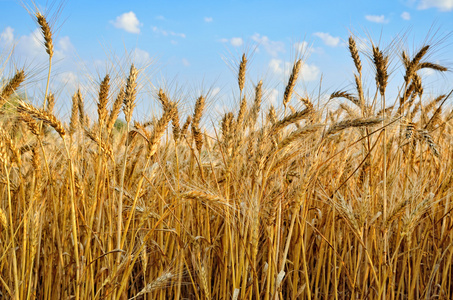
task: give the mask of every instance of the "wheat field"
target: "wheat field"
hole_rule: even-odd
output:
[[[162,109],[148,123],[132,119],[142,71],[133,65],[122,79],[106,73],[98,82],[97,119],[89,118],[84,108],[85,96],[81,90],[74,91],[70,119],[66,123],[54,113],[56,100],[49,88],[53,53],[52,29],[39,11],[35,16],[43,35],[49,60],[46,91],[39,103],[26,98],[20,89],[27,82],[28,70],[20,68],[1,83],[0,106],[0,299],[453,299],[453,230],[452,208],[453,156],[452,141],[453,111],[449,106],[450,94],[434,95],[424,93],[422,69],[443,73],[449,69],[428,59],[436,45],[425,44],[413,53],[403,49],[382,49],[370,40],[368,52],[359,51],[353,35],[348,42],[354,73],[348,75],[356,82],[351,90],[331,91],[326,104],[315,97],[300,97],[295,90],[304,61],[296,57],[280,105],[263,108],[265,82],[247,80],[248,58],[246,52],[237,62],[237,108],[226,113],[208,131],[204,121],[209,115],[207,94],[198,94],[189,113],[182,113],[181,104],[164,88],[157,88],[154,99]],[[393,76],[400,88],[396,91],[387,91],[390,61],[397,61],[401,76]],[[362,65],[371,65],[372,86],[363,80]]]

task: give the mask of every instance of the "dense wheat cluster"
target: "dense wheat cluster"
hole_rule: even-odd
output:
[[[354,37],[349,38],[349,49],[355,69],[355,89],[330,93],[336,104],[326,105],[294,92],[304,62],[296,58],[280,106],[263,109],[263,81],[252,83],[247,79],[248,61],[244,53],[238,67],[238,107],[225,114],[208,132],[202,122],[210,113],[206,106],[207,94],[197,95],[191,114],[182,115],[179,103],[164,89],[157,88],[155,100],[161,104],[162,111],[151,123],[132,120],[141,70],[132,65],[122,79],[106,73],[100,78],[96,103],[98,120],[90,120],[84,110],[85,96],[82,90],[74,91],[70,120],[64,122],[54,114],[55,97],[47,89],[42,100],[24,98],[20,92],[28,70],[19,70],[1,84],[0,178],[0,299],[429,299],[453,299],[453,226],[451,197],[453,190],[452,110],[449,105],[450,94],[432,96],[423,92],[422,68],[444,73],[446,68],[428,60],[432,45],[424,45],[413,54],[405,50],[389,51],[371,43],[369,54],[358,51]],[[402,73],[397,99],[388,98],[389,61],[398,62]],[[44,16],[38,13],[35,17],[42,28],[51,69],[52,35]],[[375,84],[366,87],[362,79],[362,66],[373,65]],[[124,126],[114,126],[123,115],[126,121]]]

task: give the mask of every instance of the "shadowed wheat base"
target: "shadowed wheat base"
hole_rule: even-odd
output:
[[[47,91],[41,109],[22,96],[20,84],[27,80],[27,70],[20,70],[1,85],[0,181],[0,299],[385,299],[453,299],[453,228],[451,195],[453,191],[452,111],[447,105],[450,95],[430,96],[423,92],[423,79],[418,71],[427,67],[439,73],[446,71],[445,67],[425,61],[431,46],[425,45],[415,54],[373,46],[367,55],[375,71],[375,86],[362,82],[363,63],[352,36],[349,40],[349,50],[355,66],[355,90],[332,92],[331,97],[341,105],[330,104],[326,108],[309,97],[296,99],[295,87],[303,61],[295,60],[280,106],[263,110],[263,81],[248,86],[246,54],[242,56],[238,70],[239,106],[223,116],[207,136],[204,125],[211,121],[205,102],[211,100],[201,94],[194,101],[193,115],[184,116],[169,91],[158,89],[154,99],[162,104],[162,114],[149,124],[132,120],[141,71],[132,66],[124,78],[112,78],[109,73],[99,80],[98,121],[90,121],[84,111],[83,91],[74,91],[69,127],[62,123],[53,113],[57,99]],[[386,99],[389,61],[401,52],[402,89],[396,99]],[[52,34],[43,15],[37,13],[38,23],[42,26],[47,54],[52,55]],[[126,122],[123,127],[117,118],[121,111],[125,112]],[[365,89],[376,93],[371,96],[364,94]]]

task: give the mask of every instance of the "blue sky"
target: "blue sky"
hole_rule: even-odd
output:
[[[198,89],[211,90],[212,107],[218,110],[227,109],[238,94],[236,83],[236,66],[242,53],[246,52],[250,59],[247,75],[248,93],[252,93],[253,85],[263,78],[268,102],[278,105],[293,61],[301,49],[307,54],[300,81],[296,90],[300,94],[317,94],[322,76],[321,90],[328,94],[339,89],[353,90],[353,66],[345,42],[352,31],[366,42],[370,37],[384,49],[398,35],[404,37],[406,48],[411,54],[421,47],[429,32],[438,31],[433,40],[442,42],[428,59],[452,68],[453,37],[444,38],[453,30],[453,0],[341,1],[273,1],[269,0],[231,1],[66,1],[59,11],[59,2],[36,1],[36,5],[52,20],[55,33],[54,41],[56,49],[52,88],[58,92],[63,115],[70,105],[70,95],[80,86],[94,104],[97,81],[108,72],[127,72],[127,66],[133,60],[140,68],[149,64],[141,80],[148,86],[142,90],[141,97],[146,103],[156,87],[165,86],[177,93],[178,88],[183,87],[179,97],[195,98]],[[0,0],[0,6],[3,13],[0,22],[0,55],[5,56],[14,44],[14,56],[4,68],[2,76],[10,76],[13,66],[29,66],[34,71],[26,89],[40,89],[39,82],[44,81],[46,55],[33,19],[18,1]],[[425,76],[425,90],[438,94],[447,92],[453,82],[451,73],[442,76],[428,72]],[[392,62],[394,89],[401,83],[402,72],[397,60]],[[142,103],[143,115],[150,108]],[[401,46],[396,46],[397,52],[401,53]],[[372,81],[374,76],[370,73],[368,80]],[[362,53],[364,64],[367,57]]]

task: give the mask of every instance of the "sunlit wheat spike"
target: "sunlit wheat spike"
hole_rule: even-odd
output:
[[[16,145],[12,139],[11,138],[10,134],[9,134],[4,130],[5,129],[0,127],[0,133],[1,137],[0,138],[3,138],[6,145],[9,150],[12,154],[12,158],[16,163],[20,165],[21,163],[21,155],[20,151],[16,146]]]
[[[84,107],[84,100],[81,93],[80,89],[78,89],[77,94],[77,102],[79,114],[79,120],[80,126],[86,126],[87,121],[86,119]]]
[[[107,127],[107,131],[110,132],[114,125],[117,119],[121,109],[123,102],[125,94],[124,88],[121,88],[114,102],[108,118]]]
[[[247,100],[245,96],[244,96],[241,101],[237,118],[236,122],[237,124],[237,129],[239,130],[242,128],[245,117],[247,110]]]
[[[103,141],[98,138],[94,133],[86,129],[84,130],[86,135],[86,136],[96,143],[99,148],[113,161],[114,161],[113,151],[112,150],[110,146]]]
[[[354,111],[351,107],[344,103],[341,103],[339,107],[344,110],[346,111],[350,118],[358,118],[360,117],[355,110]]]
[[[359,103],[359,105],[362,110],[362,112],[365,108],[365,103],[363,89],[363,88],[361,79],[362,78],[355,74],[354,75],[356,85],[357,93],[359,97],[358,101]]]
[[[18,106],[17,109],[19,113],[25,113],[39,120],[40,120],[54,128],[59,134],[62,137],[64,137],[66,133],[64,128],[63,127],[61,122],[52,114],[44,110],[38,109],[31,105],[21,101]]]
[[[406,126],[406,131],[405,135],[406,139],[410,139],[414,136],[415,128],[415,123],[411,122],[409,122]]]
[[[46,104],[47,102],[47,110],[49,113],[53,113],[53,111],[55,104],[55,97],[53,93],[49,92],[49,95],[48,93]]]
[[[405,52],[403,52],[403,60],[406,65],[406,73],[404,77],[406,83],[407,85],[414,75],[417,69],[419,63],[423,57],[427,52],[430,46],[427,45],[423,47],[419,51],[410,62]]]
[[[181,136],[186,136],[187,132],[188,129],[192,121],[192,116],[188,115],[190,116],[187,116],[186,120],[183,125],[181,129]]]
[[[145,286],[138,294],[133,297],[129,298],[129,300],[135,299],[138,297],[156,290],[164,288],[167,284],[169,280],[176,276],[170,272],[166,272]]]
[[[131,119],[132,113],[135,106],[135,100],[137,91],[136,89],[137,85],[137,81],[138,71],[132,63],[130,70],[129,76],[127,80],[126,88],[125,92],[124,103],[123,111],[124,111],[126,122],[130,123]]]
[[[269,109],[269,111],[267,117],[267,121],[271,123],[273,125],[277,122],[277,118],[276,111],[273,105],[271,105]]]
[[[79,98],[78,96],[78,92],[76,92],[72,97],[71,117],[70,118],[69,130],[70,134],[72,134],[77,131],[77,130],[79,127],[79,106],[78,102]]]
[[[414,93],[417,94],[421,97],[424,91],[422,84],[422,82],[421,77],[417,74],[415,73],[413,76],[414,89]]]
[[[51,58],[53,56],[54,50],[52,39],[52,33],[49,25],[45,17],[39,12],[36,13],[36,18],[39,25],[41,29],[44,39],[44,43],[46,50],[46,51],[49,55]]]
[[[159,119],[157,123],[154,127],[153,132],[150,138],[149,137],[148,150],[148,156],[151,157],[156,153],[159,143],[161,139],[165,132],[166,128],[168,124],[172,118],[173,113],[174,115],[174,109],[170,109],[165,112],[164,112],[163,116]]]
[[[418,130],[419,139],[427,143],[432,153],[437,157],[439,157],[439,154],[438,147],[435,142],[434,142],[430,133],[425,130]]]
[[[175,141],[178,141],[180,139],[181,133],[180,123],[179,116],[179,112],[178,107],[176,102],[171,102],[169,110],[171,111],[171,117],[173,133],[173,138],[174,136]]]
[[[381,50],[373,45],[373,62],[375,66],[376,70],[376,74],[375,78],[377,86],[379,89],[381,95],[382,95],[386,92],[385,91],[388,81],[388,71],[387,73],[388,65],[388,60],[389,60],[388,56],[385,56]]]
[[[195,106],[192,123],[192,132],[196,145],[198,152],[200,152],[203,144],[202,135],[200,128],[200,122],[205,104],[205,98],[201,95],[197,100]]]
[[[7,228],[7,220],[5,212],[0,207],[0,224],[4,230],[5,229]]]
[[[313,104],[308,97],[300,97],[299,100],[307,107],[305,108],[312,109],[313,109],[314,105],[313,107]]]
[[[170,102],[165,92],[161,89],[159,89],[158,96],[158,98],[161,103],[164,110],[168,109]]]
[[[281,142],[279,143],[278,148],[281,149],[286,147],[294,142],[298,139],[310,133],[316,132],[317,131],[324,127],[326,125],[320,124],[315,124],[313,125],[308,125],[301,128],[296,131],[293,132],[289,135]]]
[[[262,87],[263,83],[261,79],[255,88],[255,97],[253,105],[250,111],[250,126],[252,129],[256,122],[261,108],[262,94]]]
[[[110,85],[110,78],[109,74],[107,74],[102,81],[100,85],[99,97],[98,102],[98,112],[99,124],[101,128],[102,128],[106,121],[107,115],[107,107]]]
[[[439,102],[443,100],[446,96],[447,95],[443,94],[438,96],[431,101],[424,107],[424,111],[427,113],[431,111]]]
[[[373,118],[360,118],[341,121],[337,123],[333,124],[332,124],[327,133],[328,134],[332,134],[344,129],[354,127],[362,127],[373,126],[383,121],[383,119],[381,118],[375,118],[371,117]]]
[[[227,112],[229,113],[225,113],[224,117],[222,118],[221,125],[220,129],[225,143],[229,143],[228,142],[231,138],[234,126],[233,127],[234,116],[232,112]]]
[[[419,64],[418,63],[417,70],[428,68],[426,69],[430,69],[441,72],[445,72],[448,71],[448,68],[440,65],[438,64],[428,62],[424,62]]]
[[[287,105],[291,99],[294,88],[297,81],[298,75],[302,65],[302,60],[300,59],[294,63],[292,71],[288,81],[288,83],[285,89],[283,101],[284,106],[287,107]]]
[[[363,74],[362,73],[362,67],[360,58],[356,43],[353,37],[351,35],[349,38],[349,49],[351,56],[353,59],[354,63],[359,75]]]
[[[0,136],[0,163],[2,164],[6,164],[7,162],[7,154],[6,147],[5,143],[4,138],[3,136]]]
[[[245,78],[247,61],[245,54],[243,54],[242,57],[239,67],[238,78],[238,83],[240,91],[241,92],[243,91],[245,82]]]
[[[30,131],[36,136],[40,135],[39,134],[39,127],[35,120],[29,115],[26,113],[19,113],[19,119],[25,123]]]
[[[406,69],[407,69],[410,63],[410,62],[409,58],[407,54],[403,49],[402,53],[401,58]]]
[[[275,122],[272,128],[273,131],[277,132],[287,126],[308,117],[310,114],[312,110],[308,108],[305,109],[291,114],[279,121]]]
[[[2,89],[0,95],[0,107],[4,105],[11,95],[18,89],[20,85],[25,79],[25,71],[23,70],[17,70],[15,74]]]
[[[351,94],[344,91],[337,91],[333,93],[332,93],[330,97],[330,99],[339,98],[344,98],[350,101],[359,107],[361,107],[361,105],[360,100]]]

